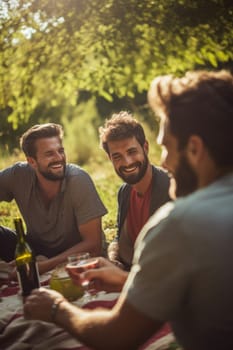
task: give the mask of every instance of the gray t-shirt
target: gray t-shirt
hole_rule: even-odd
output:
[[[105,215],[107,211],[102,202],[97,192],[93,182],[88,173],[78,166],[73,164],[67,164],[65,177],[62,184],[61,190],[51,203],[49,209],[45,207],[38,191],[36,175],[33,169],[25,162],[19,162],[0,172],[0,201],[8,201],[15,200],[25,221],[27,227],[28,237],[35,238],[40,242],[55,248],[63,250],[81,241],[80,234],[78,230],[78,226],[98,217]]]
[[[128,302],[143,313],[154,319],[171,322],[174,331],[178,339],[185,349],[194,350],[233,349],[233,175],[231,174],[220,179],[203,189],[199,190],[187,197],[165,205],[152,217],[143,229],[136,242],[133,266],[123,291],[126,295]]]

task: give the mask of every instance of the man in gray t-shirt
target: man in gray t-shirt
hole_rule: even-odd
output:
[[[88,173],[75,164],[66,164],[65,152],[62,143],[63,132],[61,126],[57,124],[50,123],[35,126],[29,129],[21,138],[21,146],[27,158],[27,162],[19,162],[8,168],[0,171],[0,201],[10,201],[15,200],[26,224],[27,232],[27,240],[37,255],[42,255],[50,259],[39,263],[40,272],[44,272],[53,268],[58,264],[66,261],[68,255],[86,251],[94,255],[101,255],[102,241],[101,217],[107,212],[100,199],[93,182]],[[6,228],[0,226],[0,258],[9,261],[13,260],[16,240],[15,234]]]
[[[134,266],[123,291],[128,302],[139,311],[154,319],[166,322],[170,321],[177,338],[185,349],[226,349],[226,344],[233,345],[233,302],[232,298],[233,290],[233,272],[230,267],[232,262],[233,222],[232,212],[233,200],[233,174],[225,176],[206,187],[185,198],[177,200],[175,204],[170,203],[154,214],[144,228],[135,247]]]

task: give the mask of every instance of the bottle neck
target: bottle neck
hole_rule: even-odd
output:
[[[17,237],[18,244],[19,243],[24,243],[25,241],[25,235],[23,227],[22,220],[19,218],[18,218],[14,220],[15,226]]]

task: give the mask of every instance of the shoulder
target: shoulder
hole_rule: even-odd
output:
[[[214,203],[215,201],[214,196],[215,195],[211,196],[212,188],[206,188],[195,191],[191,194],[184,197],[179,198],[174,201],[170,201],[159,208],[151,217],[148,222],[145,226],[147,232],[152,231],[157,232],[158,235],[162,234],[165,239],[171,234],[173,237],[177,234],[179,236],[185,236],[189,237],[191,232],[191,238],[193,232],[198,230],[203,223],[203,220],[209,222],[210,215],[209,211],[213,210],[213,207],[216,207]]]
[[[22,174],[24,177],[27,173],[28,174],[30,175],[34,173],[32,169],[27,162],[18,162],[3,170],[6,174],[10,174],[19,176],[20,175]]]
[[[126,183],[125,183],[121,185],[118,191],[118,200],[122,199],[126,197],[128,197],[129,194],[131,190],[131,186]]]
[[[152,169],[153,177],[154,181],[161,182],[165,183],[163,184],[168,184],[170,181],[170,179],[168,175],[168,172],[160,167],[152,165]]]
[[[78,179],[79,181],[83,179],[84,180],[92,181],[91,178],[91,177],[86,170],[85,170],[79,166],[78,165],[69,163],[69,164],[66,165],[66,179],[70,180],[73,179],[73,180]]]
[[[97,192],[95,184],[88,172],[86,171],[82,168],[77,165],[73,164],[67,164],[66,169],[66,171],[64,183],[64,187],[69,194],[74,197],[78,195],[83,196],[81,197],[91,195]]]
[[[162,205],[167,202],[171,200],[169,193],[170,185],[170,178],[168,175],[167,171],[166,171],[159,167],[152,165],[152,197],[151,206],[152,212],[156,210]]]
[[[182,234],[184,221],[188,220],[190,209],[192,206],[193,202],[192,198],[182,198],[174,201],[170,201],[163,205],[150,217],[148,221],[145,225],[143,229],[142,239],[150,240],[153,236],[153,239],[159,236],[161,236],[166,240],[170,234],[174,237],[176,231],[180,236],[181,232]]]

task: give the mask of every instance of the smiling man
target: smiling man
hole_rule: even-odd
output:
[[[175,175],[178,192],[186,195],[161,207],[149,220],[140,233],[135,244],[133,264],[127,278],[127,272],[107,262],[102,268],[87,271],[83,277],[114,285],[118,289],[123,287],[120,297],[112,310],[85,310],[72,305],[59,294],[47,289],[34,290],[24,305],[25,316],[30,319],[39,319],[50,322],[54,322],[94,349],[136,349],[166,322],[170,322],[178,341],[184,350],[233,350],[233,256],[232,252],[233,242],[233,80],[231,73],[225,71],[213,72],[201,71],[187,73],[184,77],[162,76],[154,79],[149,92],[149,101],[153,109],[162,119],[161,130],[162,142],[166,150],[164,165]],[[196,180],[191,182],[190,187],[181,180],[191,173]]]
[[[93,182],[88,174],[78,166],[73,164],[67,164],[65,152],[62,142],[63,138],[63,130],[61,125],[50,123],[33,126],[21,136],[21,146],[28,162],[19,162],[8,168],[0,171],[0,201],[9,201],[15,200],[24,219],[27,229],[27,240],[37,255],[42,255],[49,259],[39,262],[39,272],[45,272],[66,261],[69,255],[88,250],[93,255],[100,255],[103,241],[101,223],[101,217],[107,212],[98,195]],[[14,259],[16,239],[15,233],[9,229],[0,226],[0,258],[8,262]]]
[[[148,157],[149,147],[142,125],[128,112],[123,111],[118,114],[113,114],[109,120],[106,120],[105,125],[99,129],[100,139],[101,144],[113,165],[116,173],[124,182],[118,192],[117,236],[115,240],[109,245],[108,254],[110,260],[121,265],[124,269],[129,270],[131,266],[134,249],[134,243],[140,231],[151,215],[162,205],[170,200],[169,193],[169,178],[166,172],[160,168],[151,164]]]

